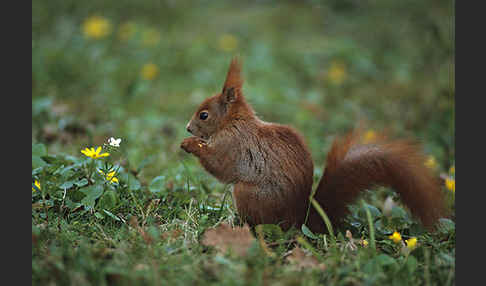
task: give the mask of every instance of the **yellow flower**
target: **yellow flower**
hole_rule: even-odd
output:
[[[369,130],[364,134],[364,138],[363,140],[365,144],[370,143],[375,141],[377,136],[376,137],[376,132],[373,130]]]
[[[129,40],[135,33],[136,31],[136,27],[134,23],[132,22],[125,22],[127,23],[122,24],[119,29],[118,32],[118,36],[120,40],[125,41]]]
[[[35,180],[34,184],[36,188],[40,190],[41,189],[40,182],[36,180]],[[32,192],[35,192],[36,190],[33,186],[32,188]]]
[[[437,167],[437,163],[435,157],[431,155],[432,156],[429,156],[424,164],[425,164],[425,166],[431,169],[435,169]]]
[[[408,249],[412,250],[416,248],[417,244],[417,238],[415,237],[413,237],[407,240],[405,240],[405,241],[407,245]]]
[[[91,148],[86,148],[83,150],[80,151],[85,155],[94,159],[96,159],[102,157],[106,157],[110,155],[111,154],[106,152],[100,154],[100,153],[102,149],[101,147],[97,147],[96,152],[95,150],[92,146]]]
[[[367,247],[369,243],[368,242],[367,240],[362,240],[362,243],[363,247]]]
[[[334,84],[339,85],[343,83],[347,76],[347,73],[345,65],[341,62],[333,61],[330,67],[327,75],[329,80]]]
[[[234,36],[230,34],[223,34],[219,39],[218,43],[219,45],[219,49],[225,52],[231,52],[235,50],[237,48],[238,44],[238,39]]]
[[[445,184],[447,189],[453,192],[455,192],[455,179],[451,178],[446,178],[445,180]]]
[[[93,16],[89,18],[88,18],[83,22],[82,26],[82,30],[85,37],[90,38],[99,39],[105,37],[110,34],[111,30],[111,26],[110,22],[106,19],[102,17],[97,16]]]
[[[118,183],[118,179],[115,176],[116,172],[114,171],[108,172],[106,175],[103,171],[99,170],[98,170],[101,174],[105,176],[105,179],[111,183]]]
[[[143,66],[141,70],[141,77],[147,80],[152,80],[157,76],[159,72],[159,68],[155,64],[151,63],[148,63]]]
[[[393,240],[395,243],[399,243],[402,239],[400,233],[399,233],[395,231],[392,235],[389,236],[389,239]]]
[[[449,172],[451,174],[455,174],[455,166],[451,166]]]
[[[160,42],[160,35],[158,31],[155,29],[151,28],[144,31],[143,30],[142,37],[142,44],[145,46],[154,46]]]

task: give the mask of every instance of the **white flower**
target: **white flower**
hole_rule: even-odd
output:
[[[121,138],[116,139],[112,137],[111,136],[108,140],[108,144],[111,146],[115,147],[119,147],[120,146]]]

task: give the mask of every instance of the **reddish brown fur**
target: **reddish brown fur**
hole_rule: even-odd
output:
[[[243,84],[243,80],[241,76],[241,64],[237,57],[233,58],[230,64],[225,82],[223,86],[223,90],[226,88],[230,88],[232,87],[238,90],[241,90]]]
[[[389,186],[399,193],[402,200],[410,209],[413,215],[419,218],[425,226],[431,229],[436,221],[446,214],[443,194],[440,188],[439,181],[424,164],[424,158],[417,143],[410,141],[388,141],[383,137],[372,143],[368,144],[361,143],[361,134],[358,132],[348,134],[343,140],[335,140],[327,157],[327,165],[322,178],[317,188],[315,197],[331,220],[336,223],[347,214],[348,210],[347,206],[364,190],[376,185]],[[317,231],[325,230],[325,226],[318,214],[314,211],[309,218],[310,228]]]
[[[243,96],[242,89],[241,67],[239,61],[234,59],[231,63],[224,85],[222,93],[206,99],[200,106],[186,127],[194,136],[184,139],[181,146],[184,150],[197,156],[204,168],[222,182],[234,184],[233,196],[239,215],[252,225],[267,223],[280,224],[285,230],[293,225],[299,226],[304,222],[312,186],[313,170],[313,162],[309,151],[300,135],[290,127],[261,121]],[[347,206],[358,196],[361,191],[374,185],[383,185],[390,186],[397,190],[414,215],[418,216],[426,226],[430,226],[444,213],[442,195],[437,182],[423,164],[423,158],[416,145],[405,141],[387,142],[381,139],[373,144],[359,144],[359,133],[352,133],[343,140],[335,140],[327,159],[327,166],[315,195],[316,199],[335,223],[347,213]],[[325,230],[322,220],[312,207],[308,224],[313,231],[320,232]],[[210,115],[205,119],[200,118],[201,112],[206,112]]]

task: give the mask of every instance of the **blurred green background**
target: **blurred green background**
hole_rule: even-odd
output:
[[[140,180],[145,183],[156,176],[181,171],[181,160],[189,160],[196,165],[196,159],[180,152],[179,144],[188,134],[184,127],[200,102],[221,90],[230,60],[236,54],[243,60],[244,93],[262,119],[292,125],[301,132],[311,149],[316,167],[321,169],[333,138],[364,122],[369,129],[380,130],[387,129],[399,136],[410,136],[423,142],[427,154],[435,157],[441,171],[447,170],[454,162],[454,1],[360,1],[354,0],[312,1],[93,1],[32,1],[32,141],[47,144],[50,154],[63,153],[81,156],[80,150],[93,145],[101,145],[111,136],[121,138],[125,154],[124,164],[136,167],[145,164]]]
[[[454,138],[455,87],[454,82],[454,1],[412,1],[358,0],[307,1],[192,1],[180,0],[144,1],[94,1],[53,0],[32,2],[32,141],[33,145],[32,230],[32,280],[34,284],[105,285],[150,285],[166,281],[171,285],[260,285],[248,281],[259,281],[264,285],[359,285],[417,285],[438,283],[444,285],[455,284],[455,223],[447,220],[449,227],[434,234],[421,231],[402,208],[395,207],[393,226],[407,238],[417,236],[420,247],[404,259],[398,246],[389,239],[392,230],[380,212],[386,197],[393,194],[382,188],[367,197],[369,205],[357,204],[349,220],[353,237],[371,240],[364,209],[373,211],[379,256],[360,245],[358,251],[342,250],[347,241],[342,234],[337,247],[328,248],[325,238],[310,237],[299,230],[265,237],[277,255],[272,259],[255,247],[252,255],[239,259],[223,257],[198,242],[206,231],[222,221],[238,221],[224,185],[205,172],[195,157],[185,153],[178,147],[187,134],[185,126],[200,102],[221,90],[230,61],[235,54],[243,60],[244,94],[263,120],[292,125],[303,135],[311,150],[315,164],[315,184],[321,176],[326,155],[334,138],[361,124],[371,133],[385,129],[398,137],[411,137],[421,141],[428,156],[427,164],[438,173],[453,173],[455,153]],[[99,173],[94,185],[87,185],[91,175],[86,169],[93,161],[79,152],[87,147],[102,146],[109,137],[122,138],[121,146],[105,160],[121,167],[119,174],[120,184],[111,184]],[[307,237],[325,259],[326,271],[302,272],[292,270],[285,257],[296,244],[291,242],[296,233]],[[443,187],[453,208],[455,183],[453,179]]]

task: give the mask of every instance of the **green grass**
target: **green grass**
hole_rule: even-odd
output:
[[[203,1],[96,1],[88,5],[78,1],[37,1],[32,3],[32,179],[40,182],[41,188],[32,192],[32,284],[107,285],[161,284],[274,285],[448,285],[455,284],[455,251],[454,194],[444,187],[453,215],[435,232],[427,232],[411,216],[392,189],[376,188],[367,192],[353,205],[343,228],[333,228],[335,239],[327,234],[313,234],[307,229],[293,229],[286,232],[268,224],[250,235],[255,238],[245,254],[225,253],[204,242],[208,230],[223,223],[241,225],[229,193],[231,186],[224,186],[204,171],[195,158],[179,150],[180,141],[187,136],[185,126],[197,106],[203,99],[220,91],[229,62],[235,54],[243,59],[244,93],[262,119],[294,126],[302,133],[314,157],[316,185],[325,166],[325,156],[333,139],[362,122],[370,129],[391,131],[394,135],[416,138],[422,142],[425,152],[436,159],[435,173],[449,176],[455,161],[454,128],[454,2],[316,1],[254,1],[248,3]],[[82,29],[84,21],[97,14],[110,23],[111,28],[105,37],[97,39],[86,37]],[[79,152],[87,147],[102,146],[111,136],[122,139],[121,145],[107,157],[93,160]],[[387,237],[398,230],[404,239],[417,236],[419,246],[408,254]],[[109,183],[95,168],[104,168],[106,173],[112,166],[117,169],[118,184]],[[156,64],[158,71],[153,79],[144,79],[140,71],[148,63]],[[382,210],[387,197],[394,198],[396,205],[389,214]],[[133,33],[119,37],[121,27],[132,27]],[[296,247],[305,250],[307,261],[296,254]],[[367,239],[368,247],[360,245],[360,239]],[[346,235],[347,229],[352,234],[353,242]]]

